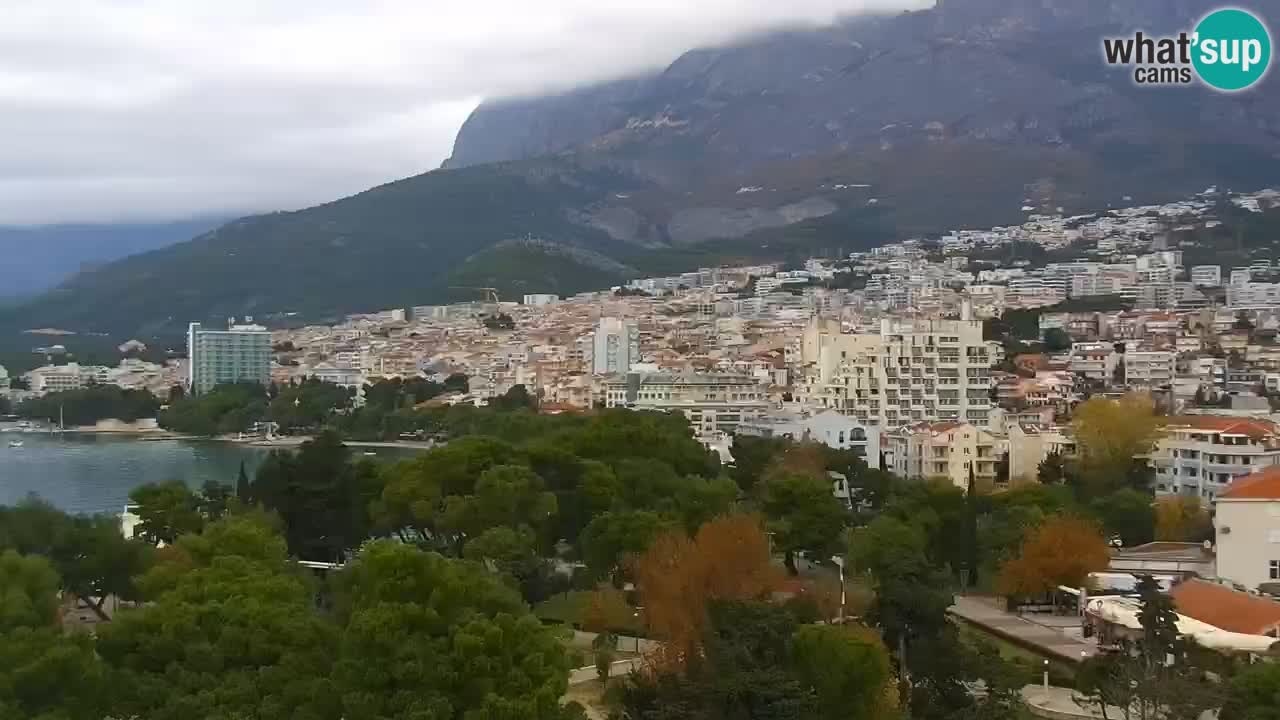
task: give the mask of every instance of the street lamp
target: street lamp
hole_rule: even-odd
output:
[[[1044,692],[1047,698],[1049,691],[1049,662],[1046,658],[1043,662],[1043,684]]]
[[[839,569],[840,593],[840,605],[837,620],[838,623],[843,623],[845,612],[846,603],[845,568],[845,562],[844,558],[837,556],[832,556],[831,560],[836,564]]]

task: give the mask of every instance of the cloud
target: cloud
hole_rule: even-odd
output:
[[[922,6],[926,0],[594,0],[362,0],[218,0],[45,0],[9,4],[0,23],[0,224],[142,220],[303,207],[436,167],[448,155],[456,129],[481,99],[556,90],[668,64],[683,51],[784,24],[822,24],[852,12]]]

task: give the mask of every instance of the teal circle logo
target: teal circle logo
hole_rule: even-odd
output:
[[[1238,91],[1249,87],[1265,76],[1271,56],[1271,42],[1268,30],[1261,20],[1245,10],[1230,8],[1215,11],[1204,17],[1196,27],[1193,37],[1192,62],[1200,78],[1211,87],[1224,91]]]

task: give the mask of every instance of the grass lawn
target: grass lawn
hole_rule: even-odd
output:
[[[591,594],[589,591],[570,591],[572,592],[557,595],[533,607],[533,612],[540,620],[558,622],[571,627],[580,627],[585,604]],[[614,631],[622,634],[635,635],[643,635],[644,628],[640,618],[626,618]]]

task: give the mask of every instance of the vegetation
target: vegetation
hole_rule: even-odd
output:
[[[1149,396],[1131,393],[1117,400],[1100,397],[1092,398],[1078,406],[1073,413],[1072,429],[1079,448],[1075,479],[1082,487],[1082,492],[1091,498],[1126,486],[1146,490],[1150,488],[1150,474],[1145,461],[1134,459],[1150,452],[1160,424]]]
[[[159,414],[157,423],[165,429],[185,434],[209,436],[247,431],[252,425],[265,417],[269,400],[265,387],[252,383],[218,385],[205,394],[180,399]]]
[[[1107,544],[1093,523],[1072,516],[1059,516],[1047,521],[1028,535],[1018,556],[1005,562],[999,580],[1000,591],[1007,596],[1024,597],[1046,596],[1060,586],[1084,587],[1089,573],[1106,570],[1110,557]]]
[[[1108,706],[1120,709],[1125,718],[1169,718],[1173,720],[1196,720],[1208,711],[1221,707],[1225,698],[1221,684],[1209,678],[1206,667],[1201,664],[1193,641],[1178,634],[1172,600],[1161,592],[1156,581],[1146,575],[1139,581],[1138,592],[1142,608],[1137,615],[1143,629],[1132,652],[1103,654],[1086,661],[1080,675],[1081,691],[1076,700],[1106,716]]]
[[[335,433],[324,432],[295,451],[275,451],[253,476],[191,490],[181,483],[144,486],[130,494],[139,520],[134,541],[121,538],[113,518],[73,518],[35,500],[0,510],[0,716],[98,720],[105,711],[117,717],[480,718],[573,718],[579,709],[559,706],[571,661],[557,632],[531,615],[528,605],[599,634],[593,657],[598,678],[611,684],[617,711],[636,718],[891,718],[1016,720],[1029,669],[956,628],[945,616],[955,587],[985,583],[1017,599],[1076,584],[1107,563],[1106,533],[1137,543],[1167,530],[1160,508],[1143,492],[1112,481],[1099,496],[1064,462],[1063,480],[986,496],[944,484],[890,482],[853,455],[803,443],[739,439],[736,465],[726,469],[694,439],[681,416],[614,410],[582,416],[539,416],[518,396],[491,408],[419,408],[415,393],[436,388],[403,383],[374,390],[374,401],[450,435],[450,443],[390,465],[353,457]],[[1130,691],[1189,710],[1222,702],[1204,688],[1194,648],[1175,647],[1181,665],[1132,684],[1147,668],[1136,659],[1090,665],[1080,689],[1092,701]],[[57,627],[58,591],[106,614],[108,596],[142,603],[120,611],[91,638]],[[661,642],[642,672],[613,678],[610,665],[618,633],[641,633]],[[1223,682],[1242,687],[1235,717],[1263,719],[1272,678],[1261,673],[1233,676],[1226,667]],[[853,478],[855,509],[847,510],[831,494],[831,471]],[[296,558],[342,564],[322,583],[293,562]],[[1149,599],[1157,642],[1167,640],[1167,600]],[[827,558],[842,554],[852,586],[839,587]],[[841,590],[865,588],[847,607],[844,624],[827,622],[841,614]],[[787,577],[801,552],[822,568]],[[569,576],[565,559],[586,565]]]
[[[45,420],[54,423],[63,422],[68,426],[93,425],[103,419],[114,419],[126,422],[133,422],[139,419],[155,417],[160,403],[148,390],[121,389],[114,385],[91,385],[84,388],[50,393],[24,402],[17,407],[17,414],[24,418]]]

